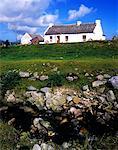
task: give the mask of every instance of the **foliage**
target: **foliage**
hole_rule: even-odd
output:
[[[20,135],[20,139],[18,145],[20,145],[20,149],[24,150],[22,149],[26,150],[29,150],[33,145],[33,143],[31,143],[30,134],[29,132],[22,132]]]
[[[64,76],[63,75],[54,73],[55,74],[50,75],[49,77],[48,84],[47,85],[52,87],[57,86],[62,86],[64,83],[63,84],[64,80]]]
[[[19,72],[17,72],[13,70],[14,71],[8,71],[7,73],[3,73],[1,76],[0,85],[1,95],[3,95],[3,97],[6,92],[8,90],[12,89],[19,83],[20,77],[18,73]]]
[[[16,148],[16,145],[18,141],[18,133],[16,129],[11,126],[8,125],[3,123],[0,123],[0,150],[12,150]]]

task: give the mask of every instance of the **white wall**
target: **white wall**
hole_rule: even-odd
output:
[[[32,43],[31,42],[31,38],[32,39],[28,33],[26,33],[22,36],[21,41],[22,46],[23,45]]]
[[[105,40],[105,36],[102,34],[104,34],[102,28],[101,21],[100,20],[96,20],[96,26],[94,30],[95,38],[95,40]]]
[[[86,41],[90,41],[92,39],[93,40],[97,39],[95,38],[95,34],[93,33],[84,33],[86,34],[82,33],[84,34],[68,34],[54,35],[45,35],[44,38],[45,43],[57,43],[57,36],[60,36],[60,43],[64,43],[79,42],[84,42],[83,37],[83,35],[86,35]],[[65,37],[68,36],[68,41],[65,40]],[[50,40],[50,36],[52,36],[52,41]]]

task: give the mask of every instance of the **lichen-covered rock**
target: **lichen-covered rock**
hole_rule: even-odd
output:
[[[19,74],[20,77],[22,78],[26,78],[30,77],[30,73],[28,72],[24,72],[20,71]]]
[[[107,83],[106,79],[105,81],[103,81],[98,80],[93,82],[92,83],[92,87],[98,87]]]
[[[107,100],[110,101],[114,101],[116,98],[113,91],[111,90],[110,89],[107,93]]]
[[[118,76],[114,76],[110,78],[109,81],[112,85],[114,88],[114,89],[118,89]]]

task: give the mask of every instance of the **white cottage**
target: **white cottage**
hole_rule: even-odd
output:
[[[44,40],[42,36],[40,35],[38,35],[26,33],[22,36],[21,41],[22,46],[23,45],[28,44],[38,44],[39,42],[43,42]]]
[[[82,23],[81,21],[77,21],[77,24],[73,25],[50,25],[47,29],[44,34],[44,42],[47,43],[67,43],[78,42],[82,42],[94,40],[105,40],[105,35],[104,37],[103,30],[101,25],[101,21],[97,19],[95,23]]]

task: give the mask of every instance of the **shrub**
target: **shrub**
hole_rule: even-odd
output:
[[[18,141],[18,135],[19,137],[17,130],[11,126],[8,125],[3,123],[0,123],[0,150],[12,150],[16,148],[16,145]]]
[[[52,86],[50,87],[57,86],[62,86],[64,81],[64,75],[58,74],[55,73],[55,74],[50,75],[49,78],[47,86]]]
[[[8,89],[9,90],[12,89],[19,83],[20,77],[18,73],[19,72],[12,70],[14,71],[8,71],[7,73],[3,73],[1,76],[0,81],[0,88],[1,94],[4,98],[4,95]]]

